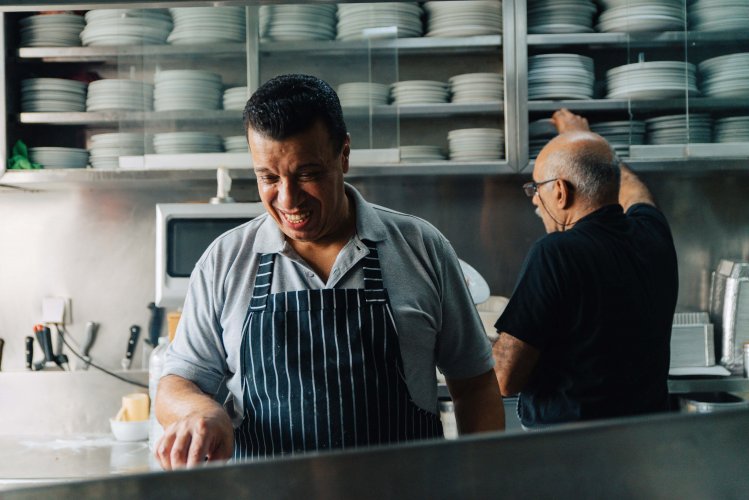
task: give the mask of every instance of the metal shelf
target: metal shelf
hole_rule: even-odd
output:
[[[260,54],[287,53],[301,53],[313,55],[335,55],[354,52],[379,51],[391,52],[396,50],[400,53],[429,52],[433,53],[488,52],[496,50],[502,43],[501,35],[485,35],[480,36],[442,38],[430,37],[404,38],[380,40],[330,41],[313,41],[302,44],[295,42],[261,42],[260,47]]]
[[[80,62],[103,61],[122,59],[132,59],[151,58],[161,56],[172,58],[190,58],[194,57],[229,58],[244,57],[247,51],[247,46],[243,43],[234,43],[232,44],[174,45],[109,46],[61,47],[19,48],[17,54],[19,59],[37,59],[47,62]]]
[[[629,110],[642,112],[675,110],[683,113],[686,108],[691,112],[698,111],[734,111],[738,109],[749,109],[749,98],[715,98],[707,97],[699,98],[691,97],[688,101],[684,98],[672,99],[603,99],[581,100],[538,100],[528,101],[528,112],[552,112],[562,107],[581,112],[600,111],[625,111]]]
[[[749,40],[749,33],[744,31],[722,32],[677,31],[673,32],[623,33],[585,33],[563,34],[528,34],[527,43],[529,47],[548,47],[574,45],[583,45],[590,48],[618,46],[639,47],[650,47],[659,46],[663,47],[683,45],[685,41],[691,44],[707,43],[711,44],[732,43]]]

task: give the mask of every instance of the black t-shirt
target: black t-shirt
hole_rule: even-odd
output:
[[[661,411],[668,409],[667,379],[669,366],[671,327],[678,293],[678,275],[676,255],[668,223],[662,213],[650,204],[636,204],[624,214],[620,205],[605,206],[579,220],[569,231],[549,233],[535,243],[528,254],[515,289],[505,310],[495,325],[498,331],[506,332],[538,349],[541,355],[526,388],[521,392],[518,409],[522,423],[527,426],[622,416]]]

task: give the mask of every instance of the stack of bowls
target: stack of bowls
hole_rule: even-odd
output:
[[[158,154],[183,154],[204,153],[223,152],[223,138],[219,135],[201,132],[168,132],[155,134],[153,141],[155,152]]]
[[[189,45],[209,43],[229,43],[244,42],[246,30],[245,19],[245,7],[231,6],[229,7],[195,7],[173,8],[169,9],[174,20],[174,27],[167,40],[169,44],[184,45]]]
[[[692,114],[687,116],[683,115],[669,115],[652,118],[645,120],[647,133],[647,138],[648,144],[654,145],[700,143],[707,143],[711,142],[712,134],[712,120],[709,115],[703,114]]]
[[[597,11],[597,6],[593,0],[535,0],[528,5],[528,34],[547,34],[584,33],[593,32],[593,19]]]
[[[426,36],[433,37],[453,37],[491,35],[497,35],[502,33],[502,6],[499,0],[464,0],[462,1],[429,1],[424,4],[424,9],[427,14],[427,31]]]
[[[244,136],[230,136],[223,139],[224,146],[224,150],[228,153],[249,153],[247,138]]]
[[[695,65],[682,61],[654,61],[652,62],[639,62],[616,67],[606,72],[607,92],[607,98],[648,99],[660,99],[684,96],[687,91],[691,95],[698,95],[696,72]]]
[[[78,148],[58,147],[35,147],[29,149],[29,158],[32,162],[40,164],[45,168],[49,169],[72,168],[86,168],[88,160],[88,154],[87,150]]]
[[[444,103],[449,101],[448,85],[444,82],[425,80],[411,80],[393,83],[390,89],[392,102],[396,105]]]
[[[388,85],[369,82],[350,82],[339,85],[337,92],[342,106],[359,107],[365,107],[383,105],[387,105],[390,91]]]
[[[749,25],[749,0],[693,0],[688,6],[688,17],[690,30],[699,31],[744,31]]]
[[[716,119],[714,123],[714,141],[722,143],[727,142],[749,142],[749,116],[733,116]]]
[[[85,14],[86,26],[80,34],[83,45],[90,46],[145,45],[158,45],[166,43],[167,38],[172,28],[172,20],[168,12],[164,9],[102,9],[89,11]]]
[[[357,40],[365,38],[364,30],[379,28],[392,27],[397,29],[396,34],[397,38],[420,37],[423,32],[421,17],[423,12],[421,6],[417,3],[382,2],[384,3],[338,4],[337,40]]]
[[[86,111],[86,83],[74,80],[55,78],[34,78],[21,80],[21,112],[81,112]]]
[[[248,88],[245,86],[241,87],[234,87],[225,90],[223,94],[223,109],[228,110],[244,110],[246,103],[249,98]]]
[[[604,9],[599,16],[597,29],[602,32],[655,32],[675,30],[684,30],[686,26],[686,18],[683,0],[601,0]]]
[[[556,53],[532,56],[528,58],[528,99],[532,100],[545,99],[592,99],[594,92],[594,63],[592,58],[576,54],[566,54]]]
[[[220,109],[223,93],[223,88],[221,76],[212,72],[201,70],[167,70],[156,73],[154,80],[155,84],[154,97],[154,110],[159,111],[192,110],[215,110]]]
[[[720,56],[705,60],[698,65],[701,78],[700,87],[704,96],[713,97],[746,97],[749,93],[749,52],[743,52]]]
[[[616,121],[600,122],[590,125],[590,129],[606,139],[619,157],[629,157],[629,147],[632,145],[641,145],[645,143],[646,124],[642,121],[633,120],[631,121]]]
[[[503,101],[503,75],[496,73],[467,73],[469,74],[456,75],[449,78],[449,87],[451,94],[451,102],[456,103],[478,103],[492,101]]]
[[[92,135],[90,139],[89,151],[91,167],[101,169],[115,169],[119,167],[119,156],[141,156],[145,154],[145,138],[143,134],[118,132],[120,133],[107,133]]]
[[[66,13],[34,15],[19,20],[20,30],[20,47],[60,47],[81,46],[80,34],[85,26],[85,20],[82,16]]]
[[[458,161],[489,161],[501,159],[504,155],[504,133],[502,129],[488,128],[470,128],[453,130],[448,132],[449,155],[451,160]]]
[[[263,40],[274,41],[330,40],[336,39],[336,5],[264,5],[259,8],[260,35]]]
[[[154,88],[152,84],[134,80],[122,79],[104,79],[89,83],[86,107],[88,112],[117,110],[130,111],[147,111],[152,110]]]
[[[402,162],[415,162],[413,163],[423,162],[442,161],[447,159],[441,147],[432,145],[402,145],[400,148],[400,157]]]

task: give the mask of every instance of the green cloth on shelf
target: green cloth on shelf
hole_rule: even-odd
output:
[[[7,166],[8,170],[15,170],[40,169],[44,167],[41,164],[35,163],[29,159],[27,147],[23,141],[17,140],[12,150],[12,154],[7,161]]]

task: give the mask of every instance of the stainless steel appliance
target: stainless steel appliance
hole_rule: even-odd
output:
[[[715,327],[717,356],[721,364],[735,374],[741,374],[743,370],[743,356],[741,351],[743,343],[749,341],[749,262],[741,261],[721,260],[712,276],[710,298],[710,318]]]

